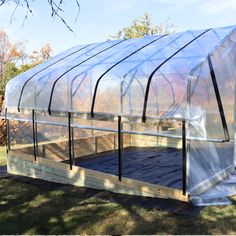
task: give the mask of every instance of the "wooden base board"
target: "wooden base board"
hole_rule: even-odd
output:
[[[126,178],[122,178],[122,181],[119,181],[117,176],[88,169],[76,166],[75,165],[71,171],[68,164],[57,162],[43,158],[38,158],[35,162],[33,156],[26,154],[20,153],[20,154],[15,151],[10,151],[8,154],[8,172],[12,174],[27,176],[29,177],[42,179],[50,181],[73,185],[77,186],[86,187],[97,189],[101,189],[119,193],[142,196],[174,199],[186,202],[190,201],[188,195],[183,195],[181,190],[151,184],[144,182]]]
[[[149,136],[141,135],[137,135],[131,134],[131,146],[142,147],[166,147],[182,149],[182,140],[180,139],[171,138],[161,137]]]

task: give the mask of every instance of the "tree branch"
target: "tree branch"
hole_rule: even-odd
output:
[[[34,11],[32,6],[33,4],[36,0],[4,0],[0,0],[0,7],[7,4],[9,5],[13,4],[15,5],[14,9],[10,18],[10,22],[12,22],[14,16],[18,8],[21,7],[26,8],[25,13],[24,22],[28,17],[30,13],[32,15]],[[58,18],[59,18],[66,27],[72,32],[73,32],[72,28],[69,26],[66,20],[62,15],[63,12],[64,14],[64,5],[66,1],[64,0],[45,0],[45,1],[50,8],[51,10],[51,16],[53,19]],[[73,1],[76,5],[77,9],[77,13],[75,18],[75,22],[77,21],[80,11],[80,5],[79,0],[74,0],[70,2],[70,5]],[[37,1],[41,1],[39,0],[37,0]]]

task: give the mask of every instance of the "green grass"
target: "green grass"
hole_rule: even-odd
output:
[[[6,152],[6,148],[2,146],[0,146],[0,166],[5,166],[7,162]]]
[[[75,188],[66,188],[58,190],[43,190],[34,185],[18,182],[8,179],[0,179],[0,234],[236,234],[236,197],[232,198],[233,204],[229,206],[205,207],[197,217],[191,217],[155,210],[147,210],[137,206],[129,207],[125,207],[118,204],[97,199],[93,197],[87,197]],[[0,166],[6,165],[6,158],[5,147],[0,147]]]
[[[228,206],[208,207],[204,208],[200,214],[196,217],[183,216],[156,210],[148,210],[138,207],[125,207],[118,204],[97,199],[93,197],[88,197],[76,188],[69,187],[58,190],[43,190],[36,186],[7,179],[0,179],[0,233],[3,234],[236,234],[236,196],[233,200],[233,205]]]

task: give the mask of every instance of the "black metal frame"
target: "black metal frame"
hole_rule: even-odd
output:
[[[104,43],[101,43],[93,47],[88,50],[87,50],[78,56],[80,57],[88,53],[104,44],[106,42],[102,42]],[[45,78],[43,77],[42,77],[38,79],[35,86],[35,91],[37,91],[37,86],[40,80],[41,82],[41,80]],[[37,95],[41,93],[41,92],[44,87],[43,85],[41,89],[42,90],[39,90],[37,94],[35,95]],[[35,104],[36,102],[36,96],[35,97]]]
[[[164,34],[166,35],[163,35],[155,39],[139,48],[130,54],[123,58],[121,60],[114,64],[109,68],[97,79],[93,95],[92,103],[91,108],[91,117],[94,117],[94,109],[96,97],[98,87],[99,83],[104,76],[111,70],[116,66],[130,57],[144,48],[157,41],[166,36],[168,34]]]
[[[74,138],[74,129],[75,128],[71,127],[71,132],[72,146],[72,165],[75,165],[75,153]]]
[[[128,71],[124,76],[125,77],[127,77],[132,71],[137,70],[137,68],[141,65],[146,61],[147,61],[153,57],[154,56],[161,52],[161,51],[173,43],[175,43],[177,40],[185,35],[185,33],[184,33],[180,35],[174,39],[172,39],[169,43],[164,46],[166,47],[161,48],[154,53],[145,60],[140,62],[140,63]],[[171,36],[170,34],[169,36]]]
[[[223,105],[221,99],[221,98],[218,86],[216,77],[213,66],[212,62],[211,57],[212,56],[208,55],[207,60],[208,60],[208,64],[212,80],[213,85],[216,98],[218,105],[218,107],[220,115],[223,128],[225,139],[226,143],[228,141],[230,141],[230,137],[226,120]]]
[[[187,158],[186,143],[187,145],[186,136],[186,122],[184,119],[182,122],[182,187],[183,195],[186,195],[187,189]]]
[[[128,74],[129,74],[133,71],[135,71],[134,75],[132,75],[132,79],[130,80],[128,85],[125,91],[124,91],[122,96],[125,96],[126,92],[127,94],[128,88],[130,85],[132,81],[133,80],[135,79],[140,85],[143,92],[143,97],[144,95],[144,89],[140,82],[139,81],[135,76],[137,68],[146,61],[147,61],[155,55],[164,49],[165,48],[162,48],[160,49],[150,56],[145,60],[140,63],[128,71],[123,77],[123,82],[125,77],[126,78]],[[180,35],[171,41],[166,45],[164,46],[166,47],[175,42],[180,38],[185,35],[184,34],[184,33]],[[93,106],[95,106],[95,101],[96,101],[95,99]],[[94,112],[92,113],[92,117],[94,116]],[[94,111],[94,109],[95,108],[90,109]],[[166,77],[165,79],[167,80]],[[165,36],[167,36],[166,34]],[[90,113],[91,115],[91,112]]]
[[[36,111],[32,110],[32,125],[33,137],[33,141],[34,155],[34,160],[37,161],[37,155],[36,146],[36,142],[35,127],[35,112]]]
[[[68,112],[68,154],[70,166],[70,170],[72,170],[72,164],[73,166],[72,159],[72,142],[73,138],[72,140],[71,127],[71,114],[72,113]]]
[[[20,112],[20,105],[22,97],[24,90],[25,87],[28,82],[34,77],[38,74],[45,70],[53,65],[54,65],[59,62],[72,55],[92,45],[93,44],[88,44],[90,45],[87,45],[69,54],[58,60],[47,66],[43,68],[37,72],[24,82],[24,83],[21,90],[19,99],[18,104],[18,112]]]
[[[208,29],[201,33],[197,36],[182,47],[179,49],[160,64],[153,70],[148,79],[146,89],[144,101],[143,110],[142,121],[145,122],[146,122],[146,112],[148,99],[149,93],[151,82],[153,78],[153,77],[158,70],[167,62],[177,54],[180,52],[189,45],[200,37],[204,34],[211,30],[212,29]]]
[[[8,150],[9,151],[11,147],[10,146],[10,132],[9,125],[9,121],[7,117],[7,108],[5,108],[5,115],[6,129],[6,142],[5,140],[6,144],[6,151],[8,154]]]
[[[51,113],[51,105],[54,91],[56,84],[61,78],[72,70],[84,63],[98,55],[104,52],[105,51],[109,50],[110,48],[114,47],[119,44],[127,40],[125,39],[120,41],[119,41],[116,43],[98,52],[91,56],[79,63],[75,65],[66,71],[57,78],[54,82],[52,86],[52,88],[49,101],[48,110],[49,116]]]
[[[35,135],[36,149],[36,155],[38,155],[38,149],[39,151],[38,146],[38,131],[37,118],[35,113]]]
[[[123,142],[122,131],[122,127],[121,116],[118,116],[118,178],[120,182],[122,180],[123,168]]]

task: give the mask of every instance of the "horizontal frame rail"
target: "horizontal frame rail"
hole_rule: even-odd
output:
[[[162,137],[178,139],[182,139],[182,137],[183,136],[179,135],[161,134],[148,132],[144,132],[128,131],[122,130],[121,132],[124,134],[137,134],[151,136]],[[186,136],[186,140],[191,141],[200,141],[211,142],[220,143],[229,142],[233,142],[233,140],[217,139],[213,139],[197,137],[192,137]],[[117,132],[117,130],[116,129],[106,128],[101,128],[93,126],[84,126],[72,124],[71,125],[72,128],[77,128],[94,130],[112,132]],[[36,122],[34,123],[41,124],[46,124],[50,125],[59,126],[68,127],[68,125],[64,123],[56,122],[34,121]],[[19,119],[13,119],[15,120],[25,122],[31,122],[31,120],[23,119]]]

